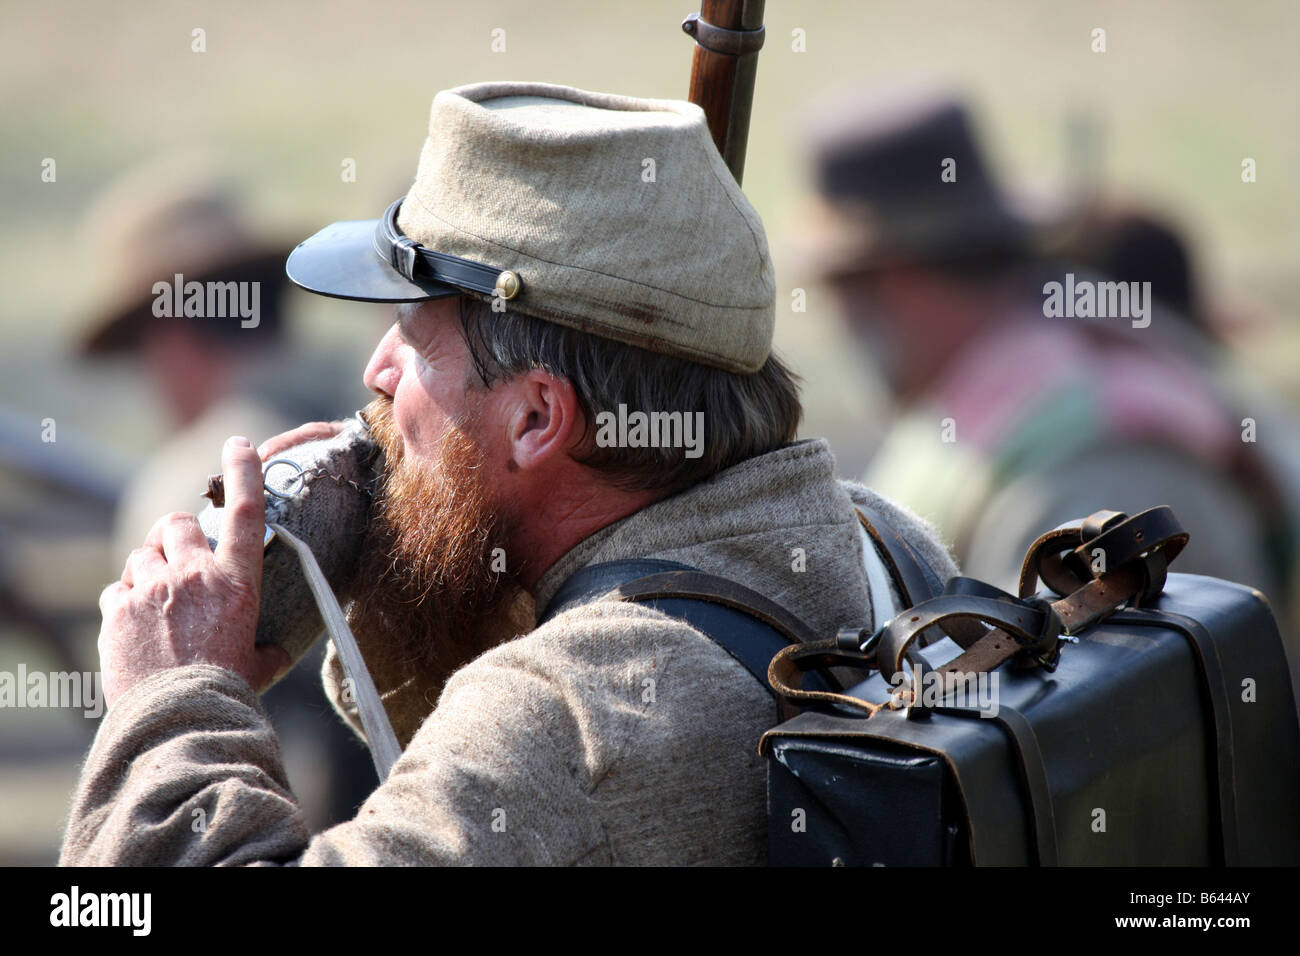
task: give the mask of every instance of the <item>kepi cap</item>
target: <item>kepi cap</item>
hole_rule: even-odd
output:
[[[415,181],[409,192],[378,219],[333,223],[297,247],[285,267],[290,279],[310,292],[365,301],[412,302],[459,294],[505,298],[509,309],[640,347],[736,372],[757,372],[770,355],[775,314],[775,277],[761,221],[716,150],[701,109],[687,102],[618,96],[547,84],[499,82],[465,86],[437,93]]]

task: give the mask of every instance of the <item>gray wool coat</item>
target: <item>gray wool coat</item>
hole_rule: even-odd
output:
[[[155,675],[126,691],[105,717],[83,767],[60,854],[62,864],[536,865],[760,864],[765,854],[765,769],[756,744],[775,716],[771,696],[742,665],[698,631],[647,606],[600,597],[487,652],[454,674],[383,785],[379,786],[350,821],[310,836],[286,779],[277,740],[251,688],[236,674],[212,665],[190,665]],[[853,501],[868,501],[889,518],[944,579],[957,571],[944,548],[920,520],[858,486],[836,480],[832,455],[824,441],[804,441],[750,460],[603,529],[579,544],[546,573],[534,593],[538,608],[581,566],[620,558],[651,557],[679,561],[738,581],[777,601],[825,636],[872,619]]]

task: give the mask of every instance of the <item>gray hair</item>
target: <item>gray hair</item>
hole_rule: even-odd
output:
[[[689,457],[682,447],[621,447],[590,440],[578,460],[623,490],[678,491],[749,458],[772,451],[794,440],[802,414],[797,378],[774,354],[752,375],[734,373],[650,351],[515,312],[495,310],[485,301],[462,295],[459,316],[474,369],[484,388],[536,368],[572,383],[590,432],[602,412],[614,413],[623,405],[628,413],[702,413],[707,432],[698,457]]]

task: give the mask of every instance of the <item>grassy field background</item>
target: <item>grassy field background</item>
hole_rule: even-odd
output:
[[[139,399],[129,387],[62,364],[61,351],[87,305],[83,261],[94,250],[71,247],[80,211],[120,171],[180,144],[209,147],[237,171],[266,222],[297,238],[336,218],[371,218],[409,182],[426,129],[430,99],[436,90],[482,79],[526,78],[645,96],[684,97],[692,44],[677,27],[690,5],[660,2],[308,3],[11,3],[0,5],[0,89],[5,131],[0,167],[5,213],[0,226],[0,334],[5,339],[5,399],[111,437],[127,449],[148,444],[157,425],[144,410],[126,428],[116,403]],[[1212,288],[1292,313],[1300,222],[1300,142],[1297,132],[1299,19],[1293,3],[1258,0],[1231,6],[1212,1],[1068,3],[1055,0],[768,3],[768,42],[761,56],[745,186],[769,227],[782,291],[810,283],[790,266],[786,237],[799,226],[806,181],[804,120],[827,91],[871,90],[906,76],[947,80],[970,96],[1007,187],[1060,189],[1070,168],[1065,129],[1069,116],[1085,116],[1098,127],[1104,180],[1167,205],[1191,230]],[[782,316],[779,343],[811,379],[809,428],[820,433],[866,425],[858,382],[841,367],[822,375],[822,365],[843,354],[824,299],[813,293],[807,314]],[[297,297],[298,324],[305,340],[366,352],[375,328],[356,322],[356,308]],[[1244,155],[1258,160],[1259,182],[1246,187],[1238,176]],[[58,183],[39,181],[44,157],[58,161]],[[97,400],[89,410],[76,386],[90,374]],[[1091,53],[1090,30],[1107,30],[1108,52]],[[340,181],[342,158],[357,160],[357,183]],[[207,52],[191,53],[191,30],[206,30]],[[489,52],[495,28],[506,30],[506,52]],[[806,53],[791,51],[795,29],[806,32]],[[861,458],[846,448],[846,465]]]
[[[697,7],[683,2],[279,2],[0,2],[0,195],[0,404],[18,422],[55,418],[62,436],[86,440],[106,467],[124,468],[165,433],[148,392],[127,367],[89,367],[68,358],[68,346],[92,302],[85,278],[95,247],[77,242],[86,205],[122,171],[178,145],[211,149],[238,175],[266,226],[296,241],[336,218],[374,218],[413,176],[434,91],[486,79],[532,79],[641,96],[685,97],[692,45],[677,24]],[[945,80],[970,97],[1001,180],[1010,189],[1062,190],[1071,183],[1067,123],[1084,119],[1097,130],[1102,181],[1168,207],[1191,232],[1210,292],[1270,321],[1241,345],[1259,378],[1285,394],[1300,395],[1295,311],[1300,223],[1299,16],[1291,0],[1066,3],[1061,0],[907,0],[785,3],[768,0],[768,42],[760,58],[745,187],[769,228],[779,284],[778,346],[808,380],[806,434],[830,437],[845,473],[854,476],[865,463],[884,405],[870,369],[848,348],[825,295],[795,265],[790,239],[803,225],[807,199],[805,119],[823,96],[851,89],[863,97],[901,77]],[[85,744],[87,722],[56,715],[0,713],[0,859],[51,860],[76,767],[66,754]],[[302,350],[331,352],[357,369],[339,388],[360,398],[359,372],[385,321],[372,309],[297,294],[293,326]],[[68,600],[87,600],[118,570],[119,555],[64,562],[47,585]],[[0,669],[24,653],[19,637],[0,635]],[[808,312],[794,315],[786,306],[793,288],[808,288]],[[1258,162],[1258,183],[1240,182],[1241,159]],[[339,164],[349,156],[357,163],[357,182],[342,183]],[[1108,52],[1092,53],[1090,34],[1106,29]],[[57,182],[41,182],[43,159],[56,159]],[[190,52],[194,28],[206,31],[206,53]],[[505,29],[506,52],[491,53],[492,30]],[[42,752],[43,732],[70,743]],[[806,53],[791,49],[795,30],[805,32]]]

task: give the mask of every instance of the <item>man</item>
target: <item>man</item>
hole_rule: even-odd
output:
[[[856,113],[830,106],[813,139],[816,176],[829,227],[820,231],[817,267],[836,294],[849,327],[864,343],[898,398],[898,413],[866,470],[866,484],[915,508],[951,542],[964,573],[1013,589],[1026,548],[1040,533],[1103,508],[1133,512],[1162,503],[1171,506],[1192,536],[1175,569],[1251,583],[1277,601],[1285,590],[1271,557],[1270,520],[1256,507],[1267,491],[1251,445],[1242,442],[1240,415],[1216,388],[1198,350],[1187,346],[1189,325],[1166,307],[1166,272],[1149,263],[1123,315],[1057,310],[1048,293],[1077,279],[1079,288],[1111,278],[1066,260],[1051,260],[1042,251],[1069,238],[1069,231],[1048,228],[1070,218],[1010,198],[995,184],[963,104],[940,89],[910,89],[860,99]]]
[[[406,750],[354,819],[309,840],[283,777],[276,741],[259,709],[256,691],[292,662],[278,649],[253,647],[264,523],[259,457],[244,439],[231,439],[223,449],[227,504],[220,547],[210,554],[191,515],[162,518],[103,597],[101,652],[110,709],[79,782],[62,855],[63,863],[297,863],[753,864],[765,858],[765,773],[755,745],[776,714],[769,691],[722,648],[682,621],[604,593],[548,613],[548,605],[576,570],[628,557],[672,560],[738,581],[782,604],[819,634],[873,621],[866,574],[880,571],[874,548],[864,552],[853,501],[870,502],[944,578],[956,569],[922,523],[864,489],[838,482],[824,441],[793,442],[801,410],[793,377],[771,353],[775,284],[762,225],[713,146],[701,110],[687,103],[613,96],[542,84],[485,83],[437,94],[414,188],[378,222],[335,223],[298,248],[286,267],[293,280],[318,294],[404,303],[364,373],[378,397],[366,412],[387,461],[361,571],[367,583],[350,616],[380,690],[404,673],[420,676],[384,702]],[[500,644],[496,632],[522,592],[532,596],[540,619],[529,632]],[[680,414],[680,431],[660,431],[652,445],[636,413]],[[315,424],[283,437],[265,451],[331,430]],[[702,443],[686,435],[702,415]]]

